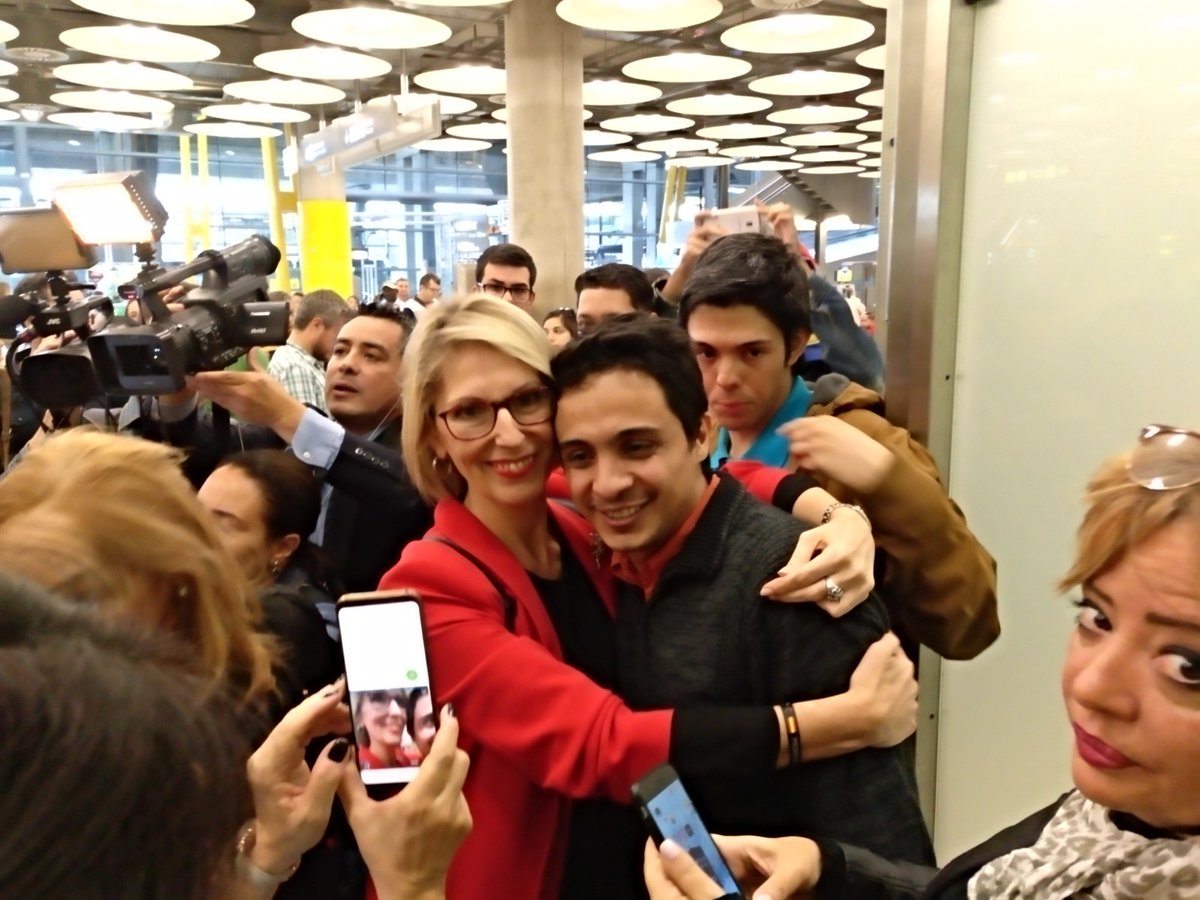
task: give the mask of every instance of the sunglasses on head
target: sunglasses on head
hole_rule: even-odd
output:
[[[1142,429],[1138,443],[1131,455],[1127,467],[1128,476],[1136,483],[1151,490],[1170,490],[1190,487],[1200,483],[1200,432],[1161,425],[1147,425]]]

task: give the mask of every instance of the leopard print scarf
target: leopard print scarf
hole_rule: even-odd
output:
[[[969,900],[1065,900],[1072,897],[1093,900],[1194,900],[1200,896],[1200,837],[1150,839],[1121,829],[1112,823],[1107,809],[1088,800],[1077,791],[1070,794],[1033,846],[1017,850],[986,865],[971,880],[968,891]]]

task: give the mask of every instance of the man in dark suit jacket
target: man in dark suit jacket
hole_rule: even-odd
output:
[[[409,480],[399,449],[401,403],[399,369],[408,330],[395,316],[358,315],[339,331],[328,366],[325,389],[329,418],[294,399],[271,376],[254,372],[207,372],[196,375],[189,382],[199,396],[228,409],[238,420],[224,446],[219,446],[208,415],[183,405],[183,425],[172,429],[172,442],[188,448],[193,479],[213,470],[224,453],[264,446],[287,446],[323,478],[322,514],[313,537],[330,556],[347,591],[372,591],[409,541],[420,538],[432,523],[431,512]],[[163,407],[162,418],[172,417],[172,410]]]

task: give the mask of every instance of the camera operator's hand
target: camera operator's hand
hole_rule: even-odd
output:
[[[695,217],[693,230],[689,235],[677,266],[661,291],[662,296],[670,302],[677,305],[700,255],[717,239],[730,233],[709,211],[702,211]]]
[[[188,383],[201,396],[229,410],[231,414],[244,423],[261,425],[269,428],[290,445],[307,407],[289,394],[279,381],[267,374],[255,372],[218,371],[198,373],[188,379]]]

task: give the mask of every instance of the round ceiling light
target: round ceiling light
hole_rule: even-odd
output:
[[[605,131],[600,129],[583,129],[583,143],[584,147],[605,146],[612,146],[631,142],[633,139],[631,135]]]
[[[334,47],[318,47],[317,46],[264,52],[254,57],[253,62],[255,66],[270,72],[295,78],[338,81],[363,80],[380,77],[391,72],[392,66],[386,61],[367,54],[357,53]]]
[[[0,21],[0,43],[6,43],[14,39],[19,36],[19,29],[6,21]]]
[[[792,72],[756,79],[748,84],[751,90],[761,93],[790,96],[809,96],[834,94],[857,90],[870,84],[871,80],[867,75],[819,70],[796,70]]]
[[[502,95],[506,93],[506,74],[504,69],[483,65],[468,65],[427,71],[414,76],[414,81],[420,86],[439,93],[478,95]]]
[[[585,28],[602,31],[635,32],[669,30],[689,27],[712,20],[723,12],[722,0],[560,0],[556,7],[557,16],[570,23]]]
[[[509,111],[507,107],[500,107],[492,112],[491,116],[501,122],[509,122]],[[595,116],[592,111],[585,109],[582,112],[582,120],[586,122]]]
[[[881,88],[860,94],[856,98],[856,102],[864,106],[881,107],[884,105],[884,92]]]
[[[806,175],[813,174],[824,175],[851,174],[861,172],[862,168],[860,166],[844,165],[819,165],[817,166],[806,166],[803,171]]]
[[[232,121],[216,121],[195,123],[183,126],[183,130],[190,133],[220,138],[249,139],[258,139],[268,137],[275,137],[282,134],[281,130],[270,126]]]
[[[880,70],[885,70],[887,51],[886,44],[860,52],[856,57],[857,64],[863,67]]]
[[[141,129],[154,127],[157,123],[152,119],[108,112],[91,111],[93,112],[76,112],[52,113],[47,116],[48,121],[89,131],[111,132]]]
[[[481,122],[452,126],[446,129],[446,134],[456,137],[481,140],[508,140],[509,134],[508,125],[502,122]]]
[[[866,154],[855,151],[816,151],[794,155],[790,158],[795,161],[807,163],[827,163],[856,161],[864,158]]]
[[[328,43],[363,49],[408,49],[432,46],[446,41],[453,33],[450,27],[434,19],[387,8],[363,6],[347,6],[304,13],[292,20],[292,26],[296,32],[306,37]]]
[[[207,41],[150,26],[124,24],[115,26],[96,26],[71,29],[61,32],[60,39],[67,47],[99,55],[139,61],[167,63],[207,61],[216,58],[220,52],[217,46]]]
[[[791,148],[768,144],[750,145],[739,147],[733,147],[723,148],[717,151],[719,154],[735,158],[757,158],[781,156],[789,156],[794,152]]]
[[[662,91],[658,88],[650,85],[611,79],[597,79],[584,82],[582,92],[582,100],[584,106],[630,106],[655,100],[662,96]]]
[[[866,135],[843,132],[823,131],[791,136],[782,139],[782,143],[795,147],[819,147],[840,146],[858,143],[866,139]]]
[[[0,87],[0,103],[8,103],[17,100],[19,96],[18,92],[12,90],[7,88]]]
[[[696,132],[699,137],[721,140],[759,140],[774,137],[784,133],[786,129],[781,126],[749,123],[735,123],[725,125],[713,126],[701,129]]]
[[[0,60],[0,77],[6,77],[18,73],[18,67],[12,63],[5,60]]]
[[[446,152],[453,153],[482,151],[490,148],[491,144],[487,141],[458,138],[437,138],[413,144],[414,149],[430,152]]]
[[[687,156],[668,159],[666,163],[667,167],[698,168],[707,168],[732,165],[733,159],[724,156],[700,155],[702,156]]]
[[[731,94],[707,94],[701,96],[686,98],[672,101],[667,104],[668,111],[682,115],[693,116],[724,116],[750,114],[770,108],[774,103],[769,98]]]
[[[734,166],[735,169],[747,171],[792,171],[804,168],[801,164],[797,162],[781,160],[771,160],[757,160],[739,163]]]
[[[316,105],[336,103],[346,98],[345,92],[332,86],[295,79],[283,79],[274,78],[268,79],[234,82],[225,85],[225,93],[234,98],[261,104],[306,105]]]
[[[194,87],[192,79],[169,70],[146,66],[136,62],[117,62],[112,60],[98,63],[80,63],[63,65],[54,69],[53,74],[56,78],[73,83],[91,87],[114,90],[164,91],[188,90]]]
[[[858,173],[858,177],[862,178],[875,179],[881,178],[881,172],[878,170],[869,170]]]
[[[860,160],[857,164],[861,166],[877,168],[880,167],[882,162],[880,158],[868,158]]]
[[[727,30],[721,35],[721,43],[735,49],[750,52],[777,54],[790,54],[822,52],[849,46],[869,38],[876,31],[872,24],[864,20],[851,17],[808,13],[787,13],[742,23]]]
[[[604,120],[601,124],[604,129],[635,134],[650,134],[691,128],[695,123],[693,119],[681,117],[656,114],[640,114]]]
[[[654,152],[667,153],[709,152],[715,150],[718,145],[716,141],[682,137],[653,140],[637,144],[638,149],[646,150]]]
[[[19,113],[13,110],[0,108],[0,121],[12,121],[20,119],[21,117]]]
[[[865,5],[877,8],[887,9],[889,4],[889,0],[859,0]]]
[[[407,0],[411,5],[437,7],[476,7],[497,6],[510,2],[510,0]]]
[[[871,133],[881,133],[883,129],[883,119],[874,119],[866,121],[860,123],[856,126],[858,130]]]
[[[752,62],[739,58],[691,52],[679,52],[644,58],[628,63],[621,70],[626,77],[655,82],[678,83],[690,83],[726,80],[741,77],[751,72],[753,68]]]
[[[91,11],[115,18],[177,26],[219,26],[236,24],[252,18],[255,11],[253,5],[245,0],[157,0],[71,0],[75,5]]]
[[[836,124],[864,118],[868,115],[867,111],[857,107],[825,105],[812,105],[780,110],[767,114],[768,121],[786,125]]]
[[[442,115],[459,115],[475,110],[478,105],[475,101],[460,97],[451,96],[443,94],[434,94],[409,91],[407,95],[397,94],[393,96],[401,113],[405,111],[404,103],[406,96],[411,108],[417,106],[430,104],[434,99],[438,100],[440,105],[440,111]]]
[[[66,91],[53,94],[49,99],[54,104],[95,111],[155,115],[168,115],[173,110],[174,104],[167,100],[125,91],[99,90],[86,90],[84,91]]]
[[[861,143],[856,145],[855,149],[868,153],[882,153],[882,141],[870,141],[872,142]]]
[[[311,117],[309,112],[261,103],[230,103],[213,105],[202,108],[201,113],[207,117],[233,121],[263,124],[294,123],[308,121]]]
[[[653,161],[660,158],[660,154],[645,151],[624,148],[615,150],[599,151],[587,154],[588,159],[605,162],[632,163]]]

